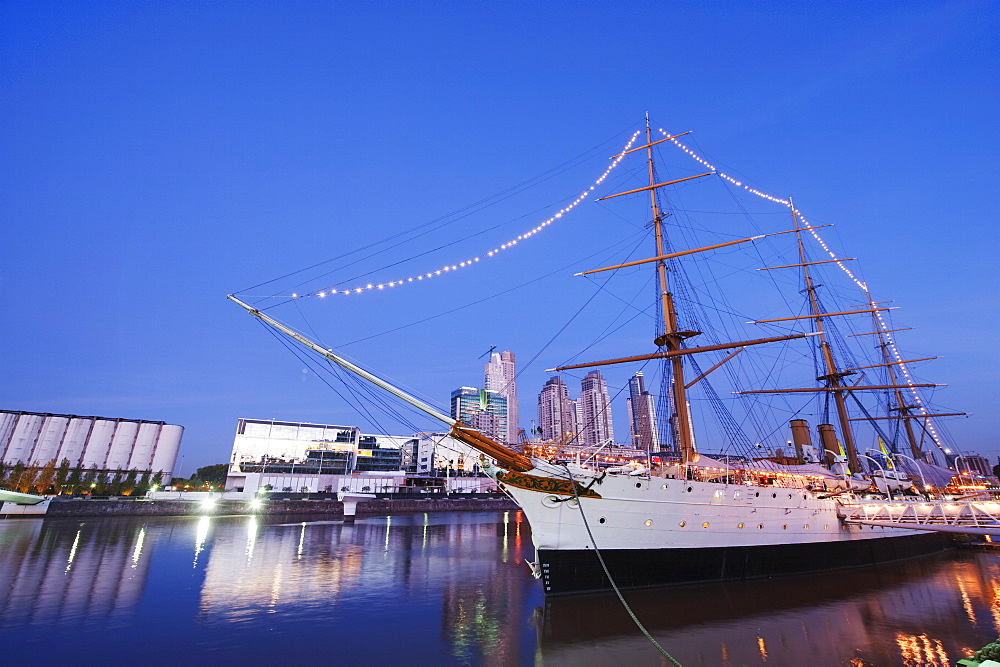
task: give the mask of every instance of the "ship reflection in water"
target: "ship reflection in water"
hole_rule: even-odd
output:
[[[211,658],[216,664],[317,661],[327,664],[529,664],[562,665],[660,664],[659,655],[635,627],[613,594],[545,599],[523,562],[532,556],[529,528],[519,512],[418,514],[360,519],[354,526],[331,520],[243,517],[0,520],[0,636],[5,637],[4,659],[12,664],[44,655],[92,665],[109,651],[166,658]],[[626,592],[626,597],[657,640],[683,665],[950,665],[1000,634],[1000,565],[994,552],[959,551],[879,568],[779,580]]]
[[[783,665],[950,665],[988,643],[1000,633],[1000,563],[994,553],[962,551],[867,569],[771,580],[626,592],[626,600],[653,636],[682,665],[748,665],[768,663]],[[548,600],[540,620],[539,631],[546,665],[606,664],[647,661],[652,654],[649,642],[636,631],[635,626],[614,594]]]

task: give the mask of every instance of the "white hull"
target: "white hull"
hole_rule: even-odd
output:
[[[671,561],[673,569],[699,559],[698,553],[737,554],[743,559],[766,558],[778,563],[784,556],[803,560],[788,567],[789,573],[850,566],[912,555],[913,548],[895,549],[874,548],[873,541],[920,541],[941,545],[939,536],[903,528],[847,524],[840,519],[838,499],[822,498],[807,489],[776,486],[738,485],[656,477],[605,476],[600,481],[576,475],[578,497],[568,486],[566,472],[557,468],[546,472],[538,468],[525,475],[502,474],[498,480],[523,510],[531,528],[537,558],[536,575],[566,579],[567,572],[552,572],[551,568],[570,567],[573,582],[560,585],[558,592],[605,587],[575,580],[579,563],[563,567],[559,562],[584,557],[600,565],[593,553],[596,545],[601,554],[625,567]],[[734,567],[731,561],[724,572],[694,578],[678,573],[677,581],[774,575],[773,571],[756,567]],[[543,486],[546,479],[564,485],[562,489],[543,491],[525,486]],[[655,583],[672,583],[669,574],[657,578]]]

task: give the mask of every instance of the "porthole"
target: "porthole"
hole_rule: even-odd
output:
[[[764,528],[763,524],[758,524],[758,529],[762,529]]]
[[[792,494],[789,494],[788,497],[790,499],[792,499],[793,495],[792,497]]]
[[[708,523],[710,522],[704,522],[702,525],[703,528],[708,528],[710,524]]]
[[[809,525],[807,524],[803,526],[804,530],[809,530]]]
[[[652,525],[652,520],[648,519],[645,521],[645,525],[648,527]]]
[[[641,488],[642,484],[637,482],[635,485],[636,488]]]
[[[687,492],[692,492],[693,488],[692,487],[688,487],[687,490]]]
[[[785,530],[787,529],[787,525],[782,525],[782,529]]]
[[[668,489],[668,484],[663,484],[661,488],[665,490]]]
[[[761,493],[757,492],[755,493],[755,497],[759,497]]]
[[[739,529],[743,529],[745,524],[741,523],[737,525]]]
[[[602,524],[606,523],[606,519],[605,517],[601,517],[599,520],[599,523]]]
[[[776,493],[772,493],[772,498],[776,498]]]
[[[824,525],[824,530],[829,530],[829,525]]]
[[[684,527],[686,526],[686,521],[684,521],[682,520],[679,524],[679,526],[683,528]]]

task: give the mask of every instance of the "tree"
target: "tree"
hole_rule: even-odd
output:
[[[96,495],[107,495],[110,481],[108,470],[99,470],[94,482],[94,486]]]
[[[54,488],[55,493],[59,494],[63,492],[65,486],[70,473],[70,461],[64,457],[60,463],[55,475]]]
[[[33,465],[26,466],[26,468],[19,484],[18,485],[18,490],[25,493],[30,493],[34,491],[36,482],[41,471],[41,466]]]
[[[217,464],[200,468],[188,479],[177,477],[172,478],[171,485],[175,487],[181,487],[190,488],[194,490],[201,490],[225,487],[224,486],[229,470],[229,464]]]
[[[38,470],[38,474],[32,483],[32,487],[36,492],[40,494],[48,492],[52,486],[56,475],[56,467],[57,463],[54,457]]]
[[[126,496],[130,495],[136,490],[138,471],[134,470],[129,470],[121,484],[121,492]]]
[[[20,485],[25,474],[27,467],[22,461],[18,461],[11,467],[8,479],[9,487],[15,490],[20,490]]]
[[[151,486],[150,479],[151,471],[147,470],[142,473],[137,484],[136,490],[137,494],[145,494],[150,490]]]
[[[108,495],[120,495],[123,489],[124,473],[120,466],[118,467],[111,478],[108,485]]]
[[[93,493],[93,489],[97,486],[98,470],[95,463],[92,465],[83,476],[82,483],[83,491],[86,492]]]
[[[193,478],[189,478],[173,477],[171,480],[171,486],[176,490],[190,490],[195,488],[196,482]]]
[[[80,460],[74,468],[71,471],[66,481],[66,485],[69,489],[71,493],[76,494],[82,492],[83,470],[83,464]]]
[[[192,481],[197,481],[199,486],[206,483],[212,486],[220,486],[224,485],[229,471],[229,464],[216,464],[198,468],[194,476],[192,476]]]

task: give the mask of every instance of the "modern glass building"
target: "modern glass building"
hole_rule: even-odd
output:
[[[630,426],[630,446],[648,452],[660,450],[660,441],[658,432],[654,397],[645,389],[643,372],[639,371],[629,381],[629,396],[626,401]]]
[[[613,442],[614,438],[611,410],[611,405],[606,382],[599,371],[595,370],[588,373],[581,382],[581,394],[578,402],[580,417],[580,440],[582,444],[592,446]]]
[[[517,444],[519,440],[520,425],[518,407],[516,380],[515,355],[508,350],[501,353],[492,353],[489,363],[484,366],[484,389],[497,392],[506,399],[507,410],[506,417],[506,427],[500,442],[506,444]]]
[[[563,382],[561,376],[557,375],[549,379],[542,388],[538,398],[538,424],[541,431],[540,436],[544,441],[556,441],[572,435],[578,434],[579,430],[576,406],[576,402],[570,399],[568,389]]]
[[[508,403],[507,398],[495,391],[470,387],[461,387],[452,392],[450,404],[451,417],[460,421],[464,424],[478,430],[496,441],[505,442],[507,437],[508,417]]]

